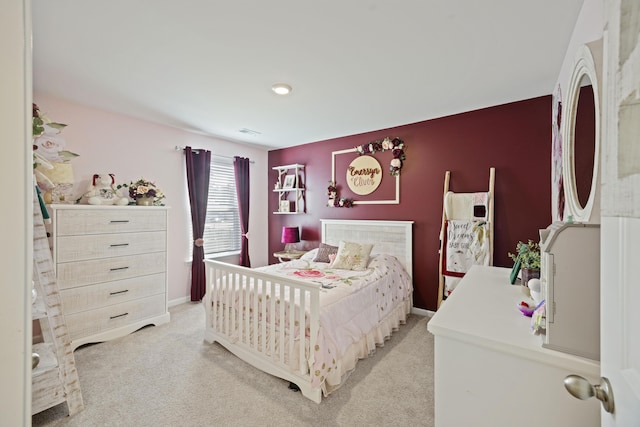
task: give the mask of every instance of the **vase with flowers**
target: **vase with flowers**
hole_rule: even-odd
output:
[[[515,262],[513,272],[516,276],[519,270],[521,274],[521,285],[527,288],[529,280],[536,278],[540,279],[541,253],[539,243],[529,240],[526,244],[521,241],[520,240],[516,246],[516,254],[508,253],[508,256]],[[512,283],[515,283],[515,275],[512,278]]]
[[[128,184],[123,184],[122,187],[127,187],[128,189],[130,198],[134,200],[137,205],[146,206],[165,206],[162,201],[165,197],[165,194],[154,182],[141,178],[135,182],[131,182]]]

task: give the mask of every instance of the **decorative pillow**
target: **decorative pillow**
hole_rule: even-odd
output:
[[[318,248],[313,248],[315,249],[310,250],[300,257],[300,260],[308,261],[312,261],[317,254],[318,250]]]
[[[323,262],[328,263],[330,262],[329,255],[332,254],[336,254],[338,251],[338,247],[330,245],[323,243],[321,243],[318,249],[317,255],[313,260],[313,262]]]
[[[333,267],[333,264],[336,258],[336,254],[329,254],[329,267]]]
[[[345,269],[358,271],[365,270],[368,263],[373,244],[363,244],[351,242],[340,241],[338,251],[336,255],[336,258],[332,265],[333,268]]]

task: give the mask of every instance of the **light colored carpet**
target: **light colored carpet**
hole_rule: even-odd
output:
[[[427,330],[428,317],[412,316],[373,356],[361,361],[342,387],[318,404],[303,397],[301,393],[289,390],[287,382],[259,371],[234,356],[218,344],[209,344],[203,340],[204,310],[200,304],[185,303],[171,308],[171,322],[157,327],[149,326],[122,338],[76,349],[75,358],[86,409],[72,417],[68,416],[66,403],[32,416],[33,426],[332,426],[433,426],[434,412],[433,387],[433,337]]]

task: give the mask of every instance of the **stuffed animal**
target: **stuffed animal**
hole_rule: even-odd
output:
[[[94,174],[93,177],[92,182],[84,196],[87,200],[88,204],[97,205],[127,205],[129,201],[128,197],[123,197],[115,185],[115,179],[114,174]]]

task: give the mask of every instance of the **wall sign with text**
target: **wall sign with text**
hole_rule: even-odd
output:
[[[347,177],[347,187],[355,194],[362,196],[370,194],[376,191],[383,179],[383,174],[385,180],[392,179],[395,181],[395,197],[384,200],[356,200],[344,199],[349,201],[349,206],[354,205],[395,205],[400,204],[400,174],[393,176],[378,166],[378,168],[382,173],[376,174],[371,179],[371,174],[365,175],[363,169],[371,168],[371,166],[359,166],[359,159],[368,157],[373,159],[379,165],[376,159],[371,156],[365,155],[358,155],[358,148],[351,148],[345,150],[333,151],[331,154],[331,181],[337,185],[343,180],[336,182],[336,157],[343,154],[356,155],[353,161],[349,163],[346,168],[345,175],[339,174]],[[352,173],[363,178],[362,180],[356,179],[350,180]],[[361,189],[355,189],[352,187],[356,182],[359,184],[354,186]],[[354,162],[356,164],[353,170],[350,169]],[[360,191],[369,191],[367,194]],[[370,185],[365,185],[370,182]]]
[[[346,172],[346,181],[349,188],[352,192],[358,195],[367,195],[373,193],[379,186],[382,180],[382,170],[379,162],[374,157],[367,155],[363,155],[354,159],[350,164]]]

